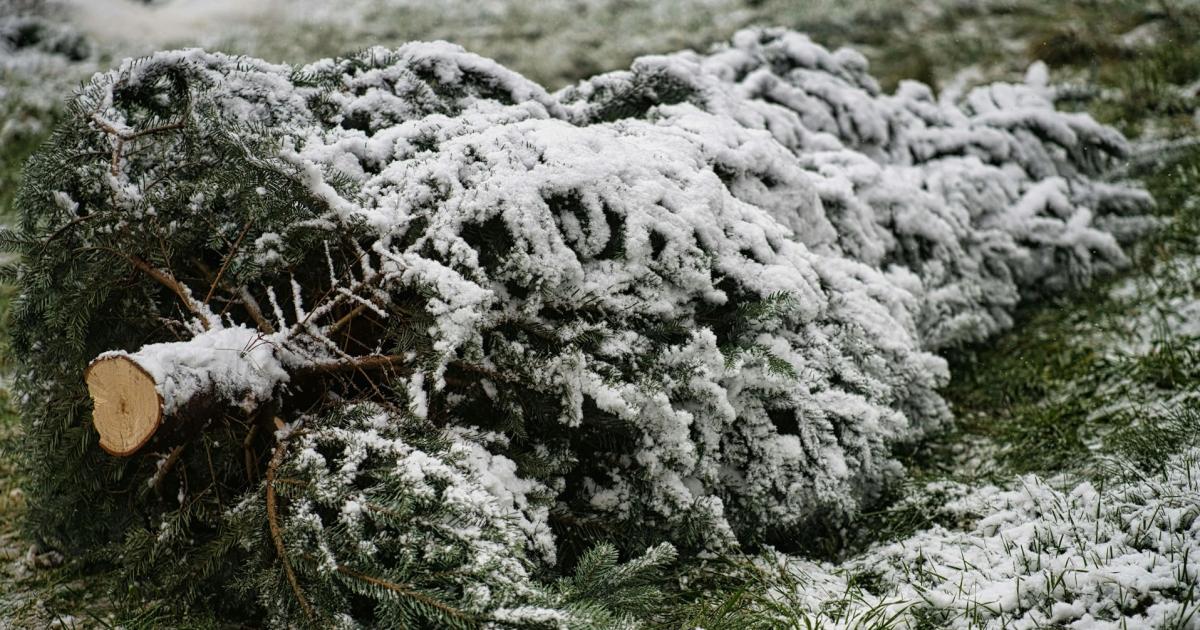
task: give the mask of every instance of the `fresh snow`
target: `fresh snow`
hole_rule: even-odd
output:
[[[820,619],[822,608],[855,592],[841,618],[854,620],[876,606],[898,615],[896,627],[920,627],[929,621],[948,628],[1038,628],[1052,626],[1079,628],[1200,628],[1195,591],[1200,569],[1194,560],[1200,552],[1200,451],[1192,449],[1170,457],[1156,474],[1141,473],[1100,486],[1087,482],[1065,486],[1061,480],[1024,476],[1008,488],[948,485],[934,490],[957,498],[939,508],[939,519],[964,525],[936,526],[895,542],[880,544],[836,567],[782,556],[768,556],[761,561],[768,572],[789,572],[802,589],[795,592],[776,591],[772,596]],[[869,587],[851,586],[850,577]],[[851,627],[833,621],[825,627]]]
[[[161,398],[163,417],[169,417],[197,397],[213,395],[251,411],[272,398],[279,386],[289,381],[289,375],[280,361],[274,344],[255,330],[239,326],[200,333],[186,342],[150,344],[133,353],[118,351],[105,353],[96,358],[127,357],[146,371],[151,377]]]

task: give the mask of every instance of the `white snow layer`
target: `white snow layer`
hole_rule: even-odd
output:
[[[828,622],[822,627],[846,627],[875,608],[886,611],[879,620],[895,614],[894,627],[1003,628],[1200,628],[1200,603],[1195,600],[1200,571],[1195,559],[1200,551],[1200,450],[1193,449],[1171,457],[1158,474],[1133,478],[1100,488],[1087,481],[1066,489],[1032,475],[1009,488],[957,489],[963,497],[942,509],[952,519],[973,523],[962,529],[937,526],[897,542],[878,546],[838,568],[779,556],[763,565],[771,572],[789,571],[803,588],[794,592],[777,591],[772,595],[818,617],[834,601],[850,607],[840,611],[844,623]],[[861,591],[846,580],[854,574],[858,584],[873,585]]]
[[[1076,287],[1126,262],[1112,231],[1150,202],[1144,191],[1093,179],[1126,145],[1121,135],[1082,114],[1056,112],[1044,87],[1000,84],[974,89],[957,104],[936,101],[927,86],[906,82],[893,94],[882,94],[857,51],[826,49],[793,32],[752,29],[707,55],[690,52],[641,58],[627,71],[605,74],[553,94],[498,64],[445,42],[418,43],[295,68],[192,50],[159,53],[95,79],[103,119],[116,128],[126,119],[110,98],[112,86],[152,85],[167,70],[182,72],[207,89],[193,95],[228,121],[272,129],[283,137],[278,157],[327,209],[321,221],[336,231],[352,225],[371,231],[369,266],[385,291],[419,287],[427,293],[439,366],[407,383],[414,404],[443,386],[444,366],[459,357],[532,372],[530,387],[562,397],[562,423],[580,427],[588,407],[618,419],[638,432],[633,451],[589,451],[585,493],[599,514],[679,524],[703,515],[713,523],[713,548],[820,518],[843,517],[903,472],[889,453],[898,442],[916,440],[949,417],[937,389],[948,377],[939,349],[985,337],[1012,324],[1009,313],[1023,293]],[[549,326],[563,348],[549,358],[515,338],[502,338],[485,351],[484,334],[513,319]],[[704,313],[782,297],[786,307],[719,337]],[[502,459],[476,460],[497,500],[519,510],[527,482]],[[512,246],[500,262],[483,261],[467,230],[483,224],[504,226]],[[677,324],[685,339],[658,353],[645,323]],[[116,197],[137,204],[140,192],[124,168],[107,182]],[[253,257],[270,265],[282,236],[258,239]],[[595,349],[571,342],[589,332],[605,338]],[[575,313],[584,304],[591,315],[564,322],[551,313]],[[536,538],[548,528],[528,522],[521,528]],[[292,82],[312,75],[335,80]]]
[[[145,370],[154,381],[162,402],[164,417],[169,417],[197,398],[212,395],[251,411],[274,396],[278,387],[289,381],[289,375],[279,357],[276,344],[269,338],[250,328],[238,326],[204,332],[185,342],[149,344],[132,353],[117,351],[102,354],[97,359],[119,356],[127,357]]]

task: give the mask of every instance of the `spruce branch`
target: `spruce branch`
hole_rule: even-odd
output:
[[[80,224],[93,219],[101,215],[101,213],[95,212],[77,217],[59,228],[41,243],[41,248],[43,251],[54,241],[68,232],[72,228]]]
[[[349,577],[387,590],[435,609],[450,617],[465,623],[476,625],[476,621],[468,614],[411,587],[393,582],[357,571],[339,563],[335,569],[340,573]]]

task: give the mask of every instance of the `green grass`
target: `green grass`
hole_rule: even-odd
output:
[[[16,192],[19,188],[22,168],[25,161],[33,154],[44,139],[44,134],[24,134],[16,138],[6,141],[0,141],[0,216],[11,216],[11,208]]]
[[[1126,428],[1136,419],[1153,415],[1155,402],[1194,391],[1200,381],[1200,352],[1193,338],[1173,335],[1156,316],[1155,305],[1171,308],[1167,300],[1194,292],[1198,281],[1191,265],[1171,264],[1200,254],[1196,236],[1198,208],[1188,202],[1200,189],[1200,148],[1193,148],[1144,181],[1159,202],[1159,208],[1175,222],[1136,248],[1131,270],[1088,290],[1035,303],[1021,310],[1012,332],[952,356],[952,382],[946,392],[959,419],[956,431],[942,439],[949,445],[978,437],[996,446],[994,477],[1033,472],[1044,474],[1085,469],[1112,450],[1102,438],[1105,434]],[[1113,288],[1130,282],[1154,285],[1150,302],[1113,297]],[[1119,342],[1146,332],[1129,327],[1153,326],[1155,332],[1146,353],[1123,353]]]

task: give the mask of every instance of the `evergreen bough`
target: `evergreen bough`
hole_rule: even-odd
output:
[[[294,68],[195,50],[159,53],[96,76],[78,93],[53,138],[27,166],[19,226],[1,235],[7,250],[19,253],[13,332],[30,488],[29,530],[47,545],[68,550],[101,549],[145,591],[287,624],[576,626],[629,624],[652,613],[654,597],[644,578],[674,556],[765,544],[797,547],[812,524],[843,524],[903,473],[891,450],[945,424],[949,411],[936,390],[948,377],[938,351],[1006,328],[1019,295],[1078,286],[1126,262],[1118,241],[1142,228],[1146,194],[1096,178],[1125,140],[1085,115],[1055,112],[1048,88],[996,84],[972,91],[961,104],[936,102],[926,86],[907,82],[893,95],[881,94],[860,54],[828,51],[794,32],[745,31],[714,52],[651,57],[552,94],[497,64],[445,43],[417,43]],[[142,375],[162,419],[128,449],[102,448],[91,416],[123,419],[128,399],[83,378],[87,366],[119,365]]]

